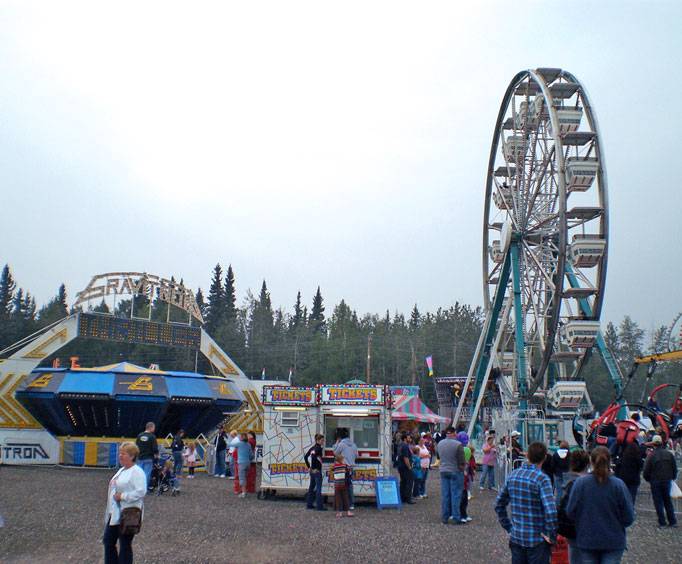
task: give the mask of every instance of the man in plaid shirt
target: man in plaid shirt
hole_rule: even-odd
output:
[[[540,470],[547,455],[547,448],[543,443],[535,442],[528,447],[527,456],[528,461],[511,473],[497,498],[495,508],[500,523],[505,530],[510,533],[510,545],[512,556],[512,564],[549,564],[551,556],[551,543],[555,539],[557,527],[557,512],[550,478]],[[511,520],[508,516],[507,507],[511,503]]]

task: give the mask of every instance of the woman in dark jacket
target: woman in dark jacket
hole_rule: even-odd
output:
[[[634,507],[637,493],[639,488],[641,471],[644,463],[641,454],[639,446],[636,442],[631,442],[625,448],[615,468],[615,475],[625,483],[631,495],[633,507]]]
[[[575,545],[580,551],[582,561],[615,564],[620,563],[626,546],[626,528],[634,522],[634,514],[630,496],[624,483],[618,478],[611,475],[610,468],[610,455],[608,449],[600,446],[591,451],[592,474],[578,478],[573,482],[566,510],[566,516],[575,521],[576,533]]]

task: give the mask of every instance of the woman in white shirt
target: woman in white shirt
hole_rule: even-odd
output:
[[[119,462],[121,467],[112,478],[109,484],[103,541],[104,547],[104,564],[132,564],[133,560],[132,543],[134,535],[119,535],[119,529],[121,510],[131,507],[136,507],[143,510],[143,499],[146,493],[146,477],[143,470],[135,464],[139,451],[138,447],[134,443],[126,442],[119,447]],[[117,551],[117,541],[120,547]]]

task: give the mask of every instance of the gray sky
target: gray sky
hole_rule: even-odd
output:
[[[600,123],[609,179],[611,246],[603,319],[617,321],[629,313],[645,328],[668,323],[680,309],[680,204],[674,172],[679,163],[674,141],[680,130],[681,2],[352,2],[200,3],[34,3],[23,1],[0,4],[0,182],[3,206],[0,262],[12,264],[16,280],[44,303],[64,281],[72,299],[93,274],[117,270],[143,270],[163,276],[182,276],[189,285],[207,287],[216,261],[235,268],[239,296],[267,281],[274,304],[290,309],[300,288],[307,304],[320,284],[328,310],[343,297],[358,312],[409,311],[416,301],[422,311],[459,302],[482,304],[481,231],[485,173],[494,124],[504,91],[516,71],[542,66],[561,67],[577,75],[590,93]]]

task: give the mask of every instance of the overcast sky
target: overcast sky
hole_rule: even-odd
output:
[[[603,319],[618,321],[629,313],[646,328],[669,323],[680,309],[680,258],[679,135],[681,128],[681,2],[388,2],[129,3],[5,2],[0,3],[0,180],[2,195],[0,262],[11,264],[16,279],[43,303],[65,281],[71,300],[96,272],[127,270],[182,277],[190,286],[207,288],[215,262],[234,265],[240,302],[248,287],[257,292],[265,278],[275,305],[290,309],[300,288],[307,304],[319,284],[328,309],[343,298],[359,312],[409,311],[415,302],[423,312],[458,302],[482,304],[481,233],[485,172],[495,120],[507,84],[519,70],[544,66],[565,68],[580,78],[592,98],[600,124],[609,182],[611,244]]]

